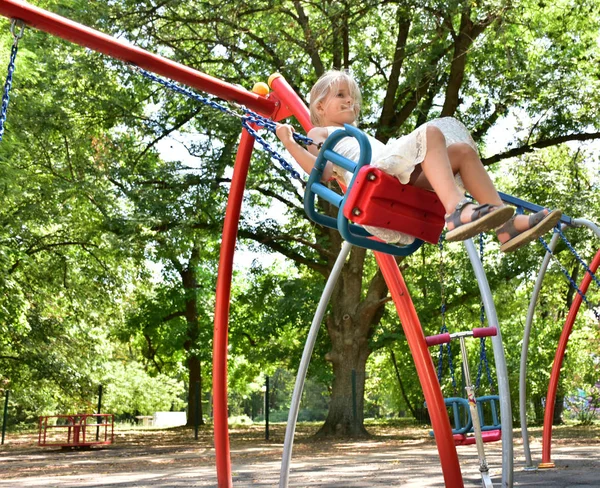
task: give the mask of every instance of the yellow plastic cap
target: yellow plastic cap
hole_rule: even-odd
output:
[[[252,89],[252,92],[262,96],[264,96],[268,95],[270,90],[266,83],[262,82],[259,82],[255,83]]]
[[[274,81],[277,77],[278,78],[283,76],[279,73],[274,73],[269,77],[268,82],[269,87],[273,86],[272,85],[273,79]]]

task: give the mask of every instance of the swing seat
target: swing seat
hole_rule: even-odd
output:
[[[479,415],[482,434],[482,439],[484,443],[498,441],[502,439],[501,424],[498,413],[499,411],[499,395],[485,395],[477,398],[477,407]],[[476,443],[476,439],[473,432],[471,417],[469,417],[470,428],[468,432],[453,433],[455,445],[471,445]],[[491,423],[486,422],[486,417],[491,419]],[[468,407],[468,401],[466,401]]]
[[[444,398],[444,402],[448,410],[448,414],[452,425],[452,431],[453,435],[458,436],[472,432],[472,421],[468,402],[465,398],[459,397],[450,397]],[[429,433],[433,438],[434,434],[432,429]],[[427,409],[427,405],[425,402],[425,406]]]
[[[453,427],[452,430],[455,445],[468,445],[475,444],[476,442],[468,400],[461,397],[449,397],[444,399],[445,406],[453,413],[449,416]],[[499,395],[485,395],[477,398],[477,407],[479,415],[482,434],[483,443],[501,440],[501,423],[499,419]],[[486,422],[486,412],[488,418],[491,418],[491,423]],[[430,436],[434,436],[433,431],[430,431]]]
[[[338,130],[331,134],[324,143],[307,182],[304,199],[304,208],[310,219],[321,225],[338,230],[343,238],[352,244],[377,251],[399,256],[408,256],[417,250],[425,241],[433,243],[437,243],[444,225],[444,210],[436,195],[429,191],[401,184],[396,178],[370,166],[371,154],[371,146],[365,134],[353,126],[346,124],[343,129]],[[327,161],[352,173],[353,177],[344,196],[340,195],[325,186],[321,181]],[[417,239],[410,245],[404,246],[381,242],[361,226],[368,225],[396,230],[413,236]],[[333,151],[336,144],[345,137],[353,137],[357,139],[360,149],[359,161],[355,162]],[[317,212],[315,206],[315,196],[317,195],[338,208],[337,218]]]
[[[344,205],[343,212],[346,217],[358,224],[384,228],[401,232],[433,244],[437,244],[445,224],[444,218],[445,210],[436,193],[412,186],[401,184],[397,178],[369,165],[361,167],[358,172],[352,186],[348,191],[348,197]]]
[[[471,445],[476,444],[476,439],[474,434],[455,434],[453,435],[455,446],[463,445]],[[482,439],[484,443],[498,441],[502,439],[501,430],[497,430],[492,430],[482,431]]]
[[[501,423],[499,417],[499,403],[500,399],[498,395],[485,395],[477,398],[477,405],[480,421],[482,431],[493,431],[501,429]],[[486,418],[491,419],[491,423],[486,422]]]

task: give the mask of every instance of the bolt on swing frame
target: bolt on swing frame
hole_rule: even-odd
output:
[[[0,15],[21,20],[29,26],[155,73],[229,101],[241,104],[262,115],[277,120],[294,115],[307,132],[311,127],[307,108],[282,77],[272,75],[270,83],[275,95],[264,97],[121,41],[78,23],[18,0],[0,0]],[[233,259],[241,209],[242,198],[255,139],[244,129],[236,159],[225,219],[217,285],[213,349],[213,363],[215,447],[217,463],[218,487],[233,487],[232,480],[227,419],[227,353],[228,319]],[[387,282],[402,323],[430,413],[442,470],[446,486],[463,487],[462,475],[442,394],[419,320],[407,287],[393,257],[376,251],[375,256]],[[507,480],[503,479],[503,486],[512,486],[512,468]],[[512,438],[508,455],[512,458]],[[501,416],[510,418],[510,414],[503,411]]]

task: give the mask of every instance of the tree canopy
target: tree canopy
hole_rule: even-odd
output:
[[[117,385],[123,375],[146,375],[137,385],[168,377],[186,387],[187,396],[168,382],[160,395],[192,405],[195,382],[201,381],[204,399],[209,397],[212,317],[221,229],[240,128],[239,121],[161,88],[120,63],[29,28],[20,44],[5,137],[0,146],[2,193],[0,255],[2,272],[0,362],[3,386],[19,392],[19,401],[33,412],[34,395],[53,399],[38,404],[52,410],[90,403],[98,381]],[[593,0],[577,2],[501,1],[261,1],[253,2],[160,0],[95,2],[43,1],[38,5],[245,88],[279,70],[303,99],[316,79],[329,68],[349,69],[361,85],[364,100],[361,127],[383,141],[407,133],[433,117],[454,116],[471,130],[500,190],[596,222],[600,221],[598,146],[592,142],[600,138],[599,5]],[[231,307],[231,389],[243,392],[261,373],[295,369],[316,302],[342,243],[339,233],[313,225],[302,212],[302,189],[263,152],[254,151],[239,232],[240,246],[266,256],[283,255],[286,264],[279,269],[268,261],[237,270]],[[384,280],[368,251],[354,248],[336,288],[310,375],[330,389],[332,407],[323,432],[365,433],[350,420],[349,380],[352,369],[359,373],[359,411],[384,403],[400,410],[422,404],[418,382]],[[517,374],[519,343],[531,287],[543,251],[534,245],[511,256],[500,256],[494,243],[487,244],[486,267],[505,337],[510,370]],[[532,393],[542,398],[560,322],[574,294],[554,264],[540,303],[539,337],[534,338]],[[439,255],[435,246],[427,246],[400,263],[425,330],[432,334],[439,326]],[[457,329],[479,321],[479,298],[472,272],[459,246],[448,246],[445,257],[449,319]],[[582,312],[582,331],[568,359],[586,371],[565,378],[565,389],[598,377],[598,362],[584,360],[586,343],[599,340],[594,315]],[[589,260],[599,241],[582,229],[568,232],[579,252]],[[557,256],[575,278],[584,276],[563,246]],[[1,57],[7,60],[11,42],[6,21]],[[397,364],[405,392],[401,392],[393,363]],[[138,388],[132,384],[113,387],[120,396],[126,388]],[[597,303],[597,290],[591,290],[591,303]],[[171,148],[184,146],[184,157]]]

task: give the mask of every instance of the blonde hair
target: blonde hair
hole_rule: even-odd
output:
[[[362,98],[359,86],[351,75],[347,71],[331,70],[326,72],[319,78],[310,91],[310,114],[311,122],[316,126],[322,126],[321,119],[317,109],[318,103],[322,102],[329,96],[332,91],[337,89],[341,83],[346,82],[351,96],[354,102],[354,108],[355,118],[357,119],[360,112]]]

